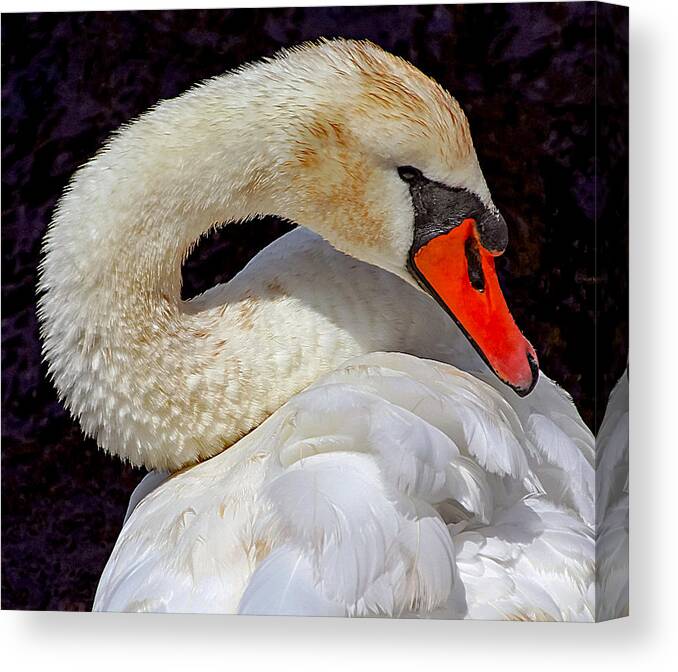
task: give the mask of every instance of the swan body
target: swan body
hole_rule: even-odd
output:
[[[317,615],[383,615],[534,620],[593,620],[594,545],[593,540],[594,440],[568,396],[542,373],[536,389],[524,400],[496,380],[460,333],[450,335],[450,324],[432,301],[394,276],[340,254],[314,234],[296,229],[266,248],[234,280],[248,285],[277,271],[274,259],[291,261],[299,273],[328,277],[327,267],[337,268],[337,277],[371,280],[381,305],[395,303],[421,317],[411,326],[409,348],[420,354],[372,353],[351,359],[290,400],[259,427],[222,454],[164,480],[154,471],[141,482],[141,503],[130,513],[99,584],[94,610]],[[361,309],[373,309],[367,290],[360,300]],[[421,348],[437,354],[438,362],[423,358]]]
[[[605,477],[598,478],[596,484],[596,553],[597,557],[596,574],[596,618],[601,621],[627,616],[629,612],[629,408],[629,375],[627,370],[617,383],[610,396],[603,421],[596,439],[596,471]]]
[[[506,225],[494,206],[479,167],[465,117],[452,97],[413,67],[366,42],[335,41],[309,45],[205,83],[159,106],[123,129],[73,178],[46,236],[39,311],[48,369],[66,405],[103,449],[154,471],[133,495],[125,524],[101,580],[93,608],[100,610],[590,620],[594,614],[593,511],[594,441],[568,396],[536,368],[536,356],[511,319],[496,280],[493,258],[506,246]],[[250,218],[272,213],[303,225],[266,248],[234,279],[186,302],[180,299],[181,263],[197,240],[219,223]]]

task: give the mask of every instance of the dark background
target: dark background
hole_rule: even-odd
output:
[[[41,365],[35,310],[36,269],[41,240],[56,201],[74,170],[94,153],[111,131],[163,98],[175,96],[197,81],[310,38],[339,36],[369,39],[408,59],[451,91],[468,115],[480,161],[495,201],[510,225],[510,247],[498,266],[514,317],[538,351],[543,370],[571,392],[586,422],[595,429],[601,420],[606,398],[627,361],[627,144],[626,89],[627,10],[584,3],[191,11],[3,15],[2,22],[2,608],[80,610],[90,608],[98,578],[118,534],[129,494],[143,474],[98,451],[61,407]],[[257,228],[230,227],[213,236],[194,253],[185,272],[186,295],[230,278],[259,248],[290,227],[272,219]],[[597,17],[599,110],[594,107],[596,13]],[[599,268],[595,263],[594,221],[598,220]],[[596,309],[601,319],[596,352],[594,326]],[[595,141],[603,148],[596,163]]]

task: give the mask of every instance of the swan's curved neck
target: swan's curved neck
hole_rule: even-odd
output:
[[[450,146],[452,105],[436,88],[391,57],[368,45],[335,44],[309,48],[206,82],[178,98],[164,102],[120,131],[94,159],[79,170],[61,201],[46,236],[41,270],[39,311],[45,358],[62,400],[101,447],[139,466],[175,469],[212,456],[235,442],[301,389],[348,358],[377,349],[405,351],[415,321],[398,317],[404,290],[399,281],[376,276],[376,269],[315,245],[313,254],[295,258],[288,274],[278,258],[255,277],[218,287],[191,302],[181,302],[181,264],[195,242],[215,225],[271,214],[313,229],[336,248],[407,278],[404,265],[412,242],[412,209],[408,190],[393,170],[400,157],[389,155],[379,138],[404,137],[416,159]],[[380,86],[381,78],[391,71],[416,79],[412,91]],[[443,111],[430,117],[422,148],[411,114],[425,112],[430,106]],[[429,327],[432,350],[419,347],[417,353],[433,357],[441,341]]]
[[[201,311],[181,301],[181,265],[196,240],[215,225],[267,213],[295,219],[298,212],[286,177],[290,169],[288,132],[294,121],[282,118],[283,101],[271,100],[271,86],[257,87],[256,77],[243,84],[233,76],[213,81],[159,107],[122,130],[97,157],[79,171],[59,205],[46,238],[41,276],[40,314],[45,356],[58,391],[87,433],[95,436],[102,447],[138,465],[175,468],[217,453],[263,419],[268,402],[248,413],[232,406],[244,396],[243,362],[228,352],[228,340],[237,328],[237,315],[228,334],[224,334],[225,307]],[[267,112],[276,108],[274,123]]]

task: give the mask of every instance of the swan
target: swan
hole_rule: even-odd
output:
[[[92,160],[78,170],[57,207],[44,241],[39,306],[44,358],[62,401],[103,450],[151,471],[133,495],[122,531],[99,582],[93,610],[548,620],[594,619],[594,440],[568,395],[538,369],[536,353],[510,316],[493,266],[508,243],[507,225],[493,203],[477,159],[466,117],[453,97],[409,63],[368,42],[337,40],[306,44],[203,83],[161,104],[118,131]],[[263,250],[233,279],[187,301],[181,301],[181,264],[198,240],[222,222],[250,222],[269,213],[301,225]]]

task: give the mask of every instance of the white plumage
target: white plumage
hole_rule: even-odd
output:
[[[596,485],[596,618],[601,621],[628,615],[629,608],[629,378],[627,370],[612,391],[596,441],[598,478]]]
[[[100,582],[94,609],[267,614],[429,616],[447,618],[506,618],[526,620],[592,620],[594,605],[594,548],[592,527],[593,439],[566,394],[542,375],[535,391],[523,401],[500,383],[494,388],[489,374],[470,375],[450,365],[401,354],[375,353],[352,360],[289,401],[261,426],[224,453],[169,479],[141,502],[127,522]]]

